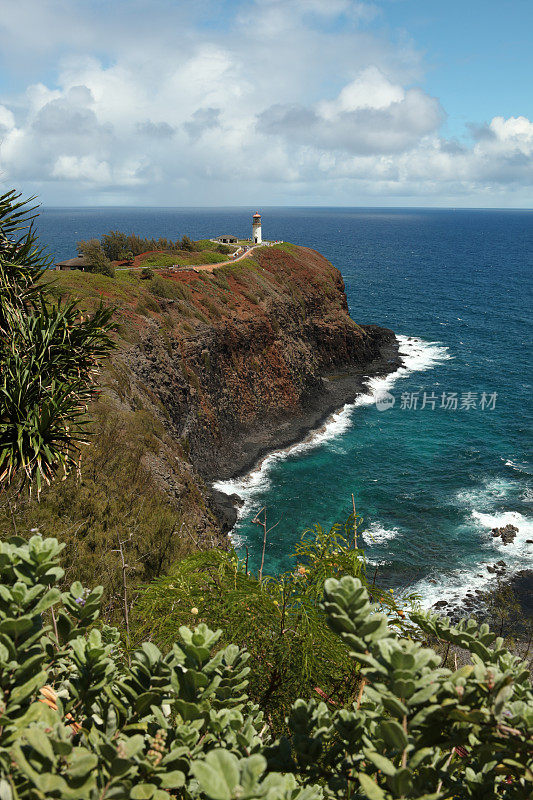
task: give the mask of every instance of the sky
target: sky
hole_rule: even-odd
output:
[[[529,41],[533,24],[533,0],[181,0],[0,0],[0,191],[15,187],[51,206],[198,206],[263,205],[485,207],[533,207],[533,49]]]

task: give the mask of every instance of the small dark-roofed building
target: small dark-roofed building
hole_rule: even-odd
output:
[[[86,269],[90,267],[90,263],[88,259],[84,256],[80,254],[76,257],[61,262],[57,262],[54,266],[55,269],[60,270],[68,270],[77,269],[82,270]]]
[[[221,243],[230,244],[237,244],[239,239],[235,236],[231,235],[223,235],[217,237],[216,240]]]

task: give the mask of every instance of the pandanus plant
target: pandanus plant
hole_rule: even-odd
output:
[[[48,281],[43,281],[51,260],[38,245],[34,228],[35,208],[13,190],[0,196],[0,484],[4,488],[18,479],[19,489],[26,485],[36,488],[37,495],[61,468],[66,473],[78,464],[81,446],[88,441],[89,425],[86,414],[87,404],[98,392],[95,380],[100,363],[113,346],[110,336],[112,309],[101,306],[92,314],[84,316],[74,301],[65,303],[51,299]]]

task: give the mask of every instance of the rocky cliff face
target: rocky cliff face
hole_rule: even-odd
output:
[[[250,468],[263,453],[298,440],[335,409],[352,400],[361,389],[364,375],[387,372],[397,366],[397,343],[392,332],[375,326],[360,326],[350,318],[341,274],[321,254],[307,248],[285,245],[256,251],[253,258],[210,272],[181,271],[139,283],[136,292],[137,305],[123,304],[122,314],[128,338],[115,357],[107,387],[124,405],[148,410],[163,423],[176,458],[205,494],[204,486],[214,479],[229,478]],[[170,480],[168,473],[153,457],[153,467],[173,492],[179,492],[178,482]]]

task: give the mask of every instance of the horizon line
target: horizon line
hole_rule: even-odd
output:
[[[263,209],[346,209],[369,210],[419,210],[476,211],[533,211],[533,206],[460,206],[456,205],[444,206],[403,206],[385,205],[381,206],[375,205],[271,205],[258,206]],[[257,208],[258,204],[250,205],[159,205],[49,205],[41,202],[37,208],[54,210],[67,209],[144,209],[237,209],[248,210],[252,208]]]

